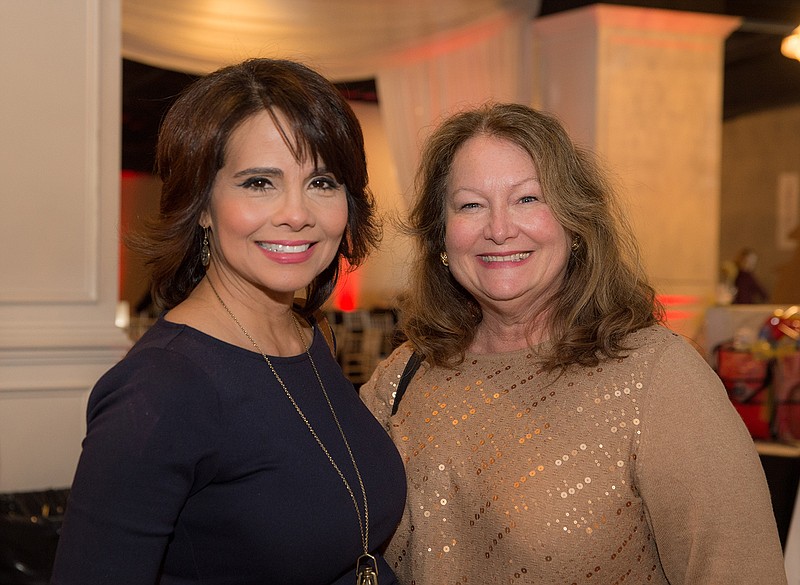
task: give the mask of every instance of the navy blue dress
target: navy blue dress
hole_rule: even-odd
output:
[[[354,562],[363,551],[355,508],[342,481],[277,382],[262,356],[226,343],[187,326],[159,319],[123,360],[102,377],[93,390],[88,404],[88,429],[69,500],[52,579],[56,585],[135,584],[354,584]],[[392,572],[377,551],[393,532],[402,514],[405,497],[405,478],[402,462],[388,435],[368,411],[336,363],[316,326],[311,352],[353,452],[366,488],[369,507],[369,545],[379,561],[380,584],[396,583]],[[306,354],[270,360],[361,501],[358,479]]]

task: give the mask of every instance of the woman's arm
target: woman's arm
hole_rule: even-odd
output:
[[[724,584],[729,585],[782,585],[786,583],[782,554],[766,480],[752,440],[739,416],[733,408],[719,379],[691,346],[676,336],[659,356],[658,350],[653,356],[653,369],[642,408],[641,441],[636,464],[636,478],[648,515],[664,570],[671,583],[682,585]]]
[[[205,374],[185,358],[162,350],[153,349],[140,352],[134,357],[127,358],[101,378],[90,396],[86,438],[70,494],[51,581],[54,585],[145,584],[156,583],[165,551],[179,513],[193,487],[210,475],[215,464],[213,445],[219,434],[216,397]]]

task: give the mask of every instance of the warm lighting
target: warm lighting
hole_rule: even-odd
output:
[[[792,34],[784,38],[781,44],[781,53],[785,56],[800,61],[800,26],[799,26],[793,30]]]
[[[128,302],[124,300],[122,300],[117,303],[115,319],[115,325],[121,329],[125,329],[129,328],[130,324],[130,306]]]

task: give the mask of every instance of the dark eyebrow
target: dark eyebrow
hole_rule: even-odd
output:
[[[254,168],[249,168],[236,172],[233,176],[236,178],[255,175],[279,176],[283,176],[283,172],[281,169],[272,167],[256,167]],[[309,175],[317,175],[334,174],[325,167],[315,167]]]
[[[249,168],[241,170],[234,174],[234,178],[254,175],[283,176],[283,171],[277,168],[269,167],[258,167],[256,168]]]

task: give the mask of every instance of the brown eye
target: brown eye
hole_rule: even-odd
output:
[[[325,190],[335,190],[340,187],[339,183],[331,178],[327,177],[319,177],[313,179],[310,183],[310,187],[314,189]]]
[[[270,180],[263,177],[251,177],[244,181],[240,186],[249,189],[264,190],[273,186]]]

